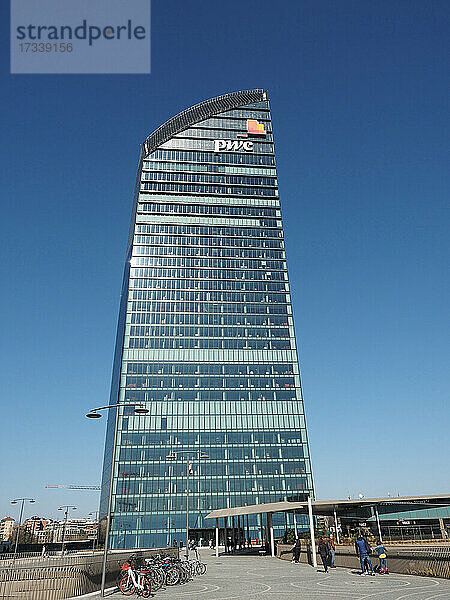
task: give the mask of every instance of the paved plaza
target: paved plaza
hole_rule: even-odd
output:
[[[450,581],[446,580],[406,575],[392,574],[388,576],[363,577],[353,569],[339,568],[331,569],[328,575],[320,568],[315,569],[307,564],[294,564],[271,557],[222,555],[217,559],[211,550],[202,550],[201,557],[208,565],[207,573],[186,584],[158,591],[154,596],[155,600],[250,600],[287,600],[291,599],[312,600],[366,600],[450,600]],[[119,592],[107,597],[111,600],[125,597]]]

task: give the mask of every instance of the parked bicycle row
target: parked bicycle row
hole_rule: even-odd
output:
[[[128,596],[135,594],[147,598],[160,589],[169,586],[186,583],[198,575],[203,575],[206,571],[207,565],[199,560],[198,557],[194,560],[185,560],[168,556],[163,556],[159,555],[152,558],[144,558],[138,554],[130,555],[127,561],[120,565],[121,570],[117,581],[117,585],[122,594]]]

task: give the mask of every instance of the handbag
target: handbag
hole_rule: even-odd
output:
[[[384,553],[380,554],[379,557],[380,559],[384,559],[386,558],[386,554]]]

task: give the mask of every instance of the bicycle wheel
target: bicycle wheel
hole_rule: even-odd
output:
[[[204,563],[199,563],[198,566],[198,571],[199,575],[201,575],[205,574],[207,569],[207,565]]]
[[[168,586],[172,586],[178,584],[180,580],[180,572],[177,568],[173,567],[168,569],[165,573],[165,579],[166,583]]]
[[[143,590],[141,590],[141,594],[143,598],[149,598],[151,594],[152,590],[152,586],[150,578],[144,576],[142,579]]]
[[[122,594],[127,596],[132,595],[135,591],[135,587],[131,579],[128,575],[125,575],[120,581],[118,587]]]
[[[164,580],[163,576],[159,570],[157,569],[152,568],[150,571],[149,576],[152,582],[152,585],[153,591],[157,591],[163,586]]]

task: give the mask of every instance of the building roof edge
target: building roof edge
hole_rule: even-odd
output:
[[[252,90],[237,91],[218,96],[204,101],[184,110],[168,120],[147,137],[143,144],[143,155],[147,156],[161,145],[172,137],[198,122],[206,119],[221,112],[233,109],[246,104],[263,101],[268,99],[267,92],[262,89],[250,89]]]

